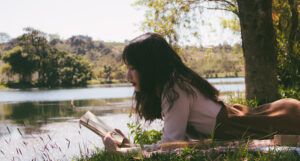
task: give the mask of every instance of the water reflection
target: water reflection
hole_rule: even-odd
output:
[[[2,115],[4,116],[0,119],[9,119],[14,121],[15,123],[20,124],[28,124],[33,125],[40,121],[47,123],[48,118],[55,117],[61,117],[70,116],[74,114],[74,110],[65,102],[53,102],[49,103],[49,102],[45,103],[41,102],[28,102],[24,103],[8,104],[2,105],[2,107],[4,112]]]
[[[46,124],[52,122],[64,121],[73,118],[77,118],[81,116],[85,111],[89,110],[93,112],[98,115],[104,115],[108,113],[123,113],[128,111],[130,106],[130,99],[126,98],[119,98],[115,99],[90,100],[79,100],[71,101],[73,100],[65,101],[39,102],[11,103],[13,104],[0,104],[0,120],[2,121],[7,120],[11,120],[11,122],[20,125],[26,125],[39,127],[42,124]]]

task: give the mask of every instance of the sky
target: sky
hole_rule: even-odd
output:
[[[0,0],[0,32],[4,32],[8,34],[12,37],[16,37],[24,33],[23,28],[30,27],[37,29],[49,34],[58,34],[62,39],[66,39],[74,35],[84,35],[91,36],[94,40],[98,40],[122,42],[129,40],[143,33],[140,26],[144,18],[144,10],[133,6],[134,0]],[[221,28],[217,23],[219,18],[223,14],[216,15],[206,14],[206,16],[211,16],[206,19],[212,21],[212,26],[202,27],[201,31],[202,35],[200,40],[196,40],[191,38],[191,42],[182,42],[198,45],[213,45],[225,43],[233,44],[240,41],[240,35],[233,35],[229,30]]]

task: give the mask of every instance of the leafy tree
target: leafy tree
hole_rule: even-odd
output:
[[[50,55],[50,51],[51,49],[46,38],[46,34],[40,31],[33,28],[28,27],[24,29],[27,33],[24,34],[17,39],[18,44],[22,46],[26,51],[35,57],[35,58],[38,62],[37,66],[38,78],[38,84],[40,84],[44,85],[45,79],[45,75],[47,72],[49,66],[48,63],[48,58]]]
[[[237,17],[235,17],[231,19],[223,19],[221,23],[223,27],[223,28],[227,28],[230,29],[236,33],[240,33],[241,29],[240,30],[239,19],[238,21]]]
[[[87,81],[91,79],[92,76],[91,67],[90,63],[89,63],[80,56],[78,56],[65,52],[60,51],[52,48],[51,52],[51,56],[47,58],[46,64],[44,64],[46,70],[44,71],[43,76],[43,82],[39,82],[39,86],[46,86],[48,87],[65,86],[86,85]]]
[[[297,1],[293,0],[273,0],[273,16],[274,24],[276,31],[278,47],[277,49],[278,53],[278,57],[279,65],[278,63],[279,78],[280,84],[286,88],[293,87],[291,88],[299,87],[300,83],[300,49],[299,51],[300,45],[300,15],[299,17],[300,11],[297,7]],[[299,7],[299,1],[298,4]]]
[[[107,83],[111,83],[111,78],[112,80],[111,76],[112,72],[112,67],[108,65],[106,66],[105,64],[104,68],[103,73],[104,71],[104,76],[106,84]]]
[[[11,71],[20,75],[20,82],[23,83],[31,83],[31,76],[32,74],[37,68],[38,61],[35,56],[29,53],[21,47],[20,46],[16,46],[16,47],[6,52],[2,58],[4,62],[8,63],[11,67]]]
[[[58,71],[60,79],[60,82],[62,86],[67,86],[82,85],[86,85],[86,82],[92,78],[91,65],[81,57],[80,56],[76,56],[62,52],[58,61],[59,71]]]
[[[0,82],[5,84],[10,82],[11,79],[13,75],[12,71],[11,73],[12,70],[10,65],[5,63],[5,64],[2,65],[0,69],[0,70],[1,75],[5,75],[4,76],[3,78],[2,76]]]
[[[160,33],[168,39],[171,44],[177,45],[179,37],[179,33],[183,33],[182,28],[188,29],[193,29],[195,25],[199,25],[198,21],[200,16],[198,13],[207,8],[230,11],[238,16],[240,23],[242,39],[242,46],[244,54],[245,64],[246,95],[247,99],[256,99],[259,103],[263,103],[275,100],[279,97],[278,91],[277,72],[277,55],[275,49],[276,44],[275,39],[275,33],[272,22],[272,1],[235,0],[225,0],[221,1],[217,0],[197,0],[193,1],[177,0],[164,1],[148,0],[137,0],[136,4],[142,6],[147,7],[148,9],[144,26],[148,30]],[[198,31],[192,30],[190,34],[198,36]]]

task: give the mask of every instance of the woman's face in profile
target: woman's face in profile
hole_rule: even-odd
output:
[[[139,75],[138,71],[133,67],[131,65],[127,65],[127,70],[128,68],[127,75],[127,80],[131,83],[134,88],[135,91],[138,92],[140,91],[140,89]]]

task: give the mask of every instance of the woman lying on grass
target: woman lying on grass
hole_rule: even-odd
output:
[[[148,121],[152,121],[155,119],[163,119],[164,123],[163,131],[162,142],[178,141],[191,139],[197,139],[210,136],[214,133],[214,138],[223,140],[234,139],[239,139],[247,137],[262,139],[271,137],[275,134],[300,134],[300,101],[293,99],[283,99],[254,108],[238,105],[229,106],[224,104],[218,97],[220,92],[206,80],[193,71],[184,64],[179,56],[166,41],[162,36],[154,33],[146,33],[132,40],[125,48],[123,52],[123,60],[128,68],[127,77],[134,87],[135,91],[135,110],[138,115]],[[106,147],[114,147],[109,149],[115,150],[120,149],[109,134],[103,140]]]

